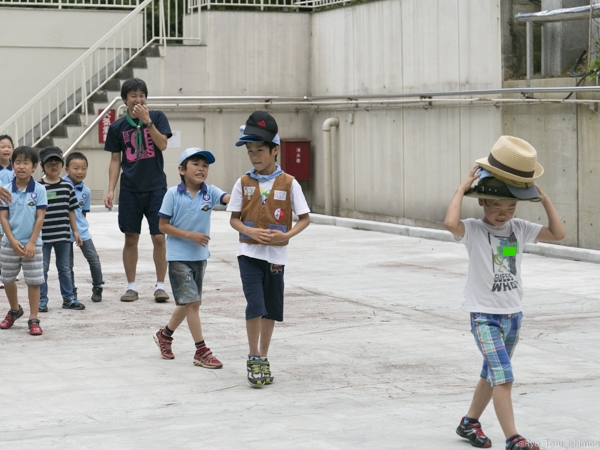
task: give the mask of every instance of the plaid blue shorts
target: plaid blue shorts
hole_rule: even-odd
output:
[[[491,386],[513,382],[514,378],[512,369],[511,358],[518,342],[522,318],[522,312],[512,314],[497,314],[471,313],[471,329],[478,347],[484,358],[483,366],[480,376],[488,380]]]

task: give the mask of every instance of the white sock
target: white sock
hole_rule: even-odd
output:
[[[160,289],[164,290],[165,288],[165,283],[163,282],[157,282],[155,286],[155,291],[156,289]]]
[[[137,292],[136,282],[135,281],[133,282],[128,282],[128,290],[130,289],[136,292]]]

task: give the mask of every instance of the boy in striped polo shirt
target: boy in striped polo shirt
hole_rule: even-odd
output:
[[[54,248],[61,294],[63,301],[63,309],[81,310],[85,309],[85,305],[81,304],[74,296],[71,275],[71,229],[76,245],[81,246],[82,241],[77,228],[75,211],[79,206],[73,186],[61,178],[60,174],[64,164],[62,152],[59,148],[50,146],[40,150],[40,156],[44,177],[39,181],[45,188],[47,193],[48,205],[42,229],[44,281],[40,289],[40,301],[39,312],[48,312],[48,294],[47,275],[49,267],[52,249]]]

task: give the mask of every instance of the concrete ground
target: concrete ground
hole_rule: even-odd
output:
[[[62,311],[58,295],[51,296],[48,313],[42,315],[43,337],[28,336],[25,316],[11,330],[0,330],[0,449],[50,448],[73,449],[202,448],[345,449],[349,448],[466,450],[472,447],[454,433],[460,417],[466,413],[482,362],[469,330],[468,315],[459,308],[468,263],[464,247],[454,243],[314,223],[291,242],[286,273],[286,321],[276,326],[269,357],[276,383],[258,390],[248,386],[245,377],[246,344],[243,297],[236,259],[236,233],[229,227],[227,212],[213,212],[211,250],[201,312],[206,342],[225,367],[211,371],[192,365],[194,344],[185,324],[174,334],[174,361],[162,360],[151,335],[168,322],[174,303],[155,304],[152,295],[155,277],[149,235],[141,236],[138,282],[141,298],[132,304],[118,301],[126,286],[121,260],[122,239],[114,212],[94,212],[89,215],[94,241],[100,255],[106,282],[103,302],[90,302],[91,281],[85,260],[76,252],[76,273],[80,299],[87,305],[86,311]],[[514,358],[516,378],[513,399],[518,431],[546,449],[600,448],[600,319],[599,265],[526,254],[522,265],[525,292],[523,336]],[[496,449],[503,449],[503,435],[491,405],[480,420]],[[56,272],[52,268],[49,292],[59,293]],[[27,314],[26,289],[21,280],[19,293]],[[3,311],[9,308],[4,294],[0,294]]]

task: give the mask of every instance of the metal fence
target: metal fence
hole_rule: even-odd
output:
[[[54,7],[59,9],[66,8],[83,8],[106,9],[133,9],[140,4],[140,0],[0,0],[0,6],[38,7],[49,8]]]
[[[156,43],[163,45],[165,53],[167,41],[199,41],[198,21],[191,21],[184,32],[182,24],[185,11],[190,6],[183,4],[182,8],[174,7],[169,0],[144,0],[93,46],[67,68],[45,88],[27,103],[0,127],[0,134],[10,134],[19,145],[37,145],[71,115],[75,112],[87,113],[87,100],[109,80],[115,76],[125,65],[151,44]]]
[[[327,6],[341,5],[342,6],[351,4],[357,0],[193,0],[191,8],[198,9],[198,3],[201,9],[203,8],[209,10],[213,7],[220,7],[229,9],[242,8],[253,8],[262,10],[269,9],[304,10],[314,11]],[[364,2],[368,0],[360,0]]]
[[[348,5],[358,1],[363,2],[371,0],[190,0],[188,6],[188,10],[197,9],[199,4],[200,8],[209,9],[213,7],[236,8],[257,8],[261,10],[272,8],[273,9],[308,10],[312,11],[320,8],[337,5]],[[130,9],[133,9],[140,5],[140,0],[0,0],[0,6],[39,7],[55,7],[59,9],[66,8]],[[174,7],[179,3],[183,4],[186,0],[176,0],[172,2]]]

